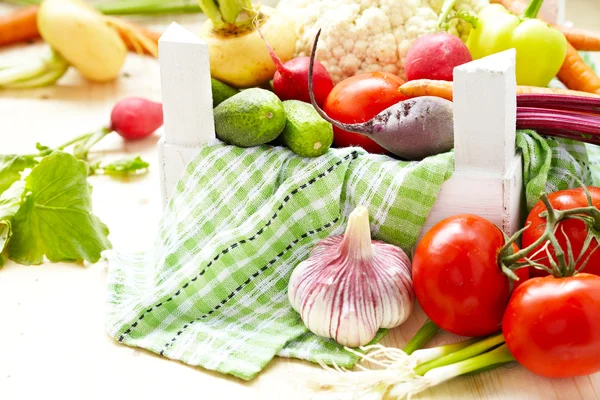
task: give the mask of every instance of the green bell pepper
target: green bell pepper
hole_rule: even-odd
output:
[[[567,46],[567,41],[563,33],[544,22],[535,18],[544,0],[532,0],[522,15],[518,16],[512,14],[500,4],[492,4],[484,8],[478,15],[478,22],[471,32],[466,43],[474,60],[512,48],[516,49],[517,54],[516,65],[516,72],[517,84],[545,87],[558,72],[561,67],[566,56]]]

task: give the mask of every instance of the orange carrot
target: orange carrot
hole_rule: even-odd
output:
[[[34,5],[18,9],[14,12],[0,16],[0,47],[41,38],[37,26],[37,16],[38,6]],[[140,51],[139,43],[134,43],[131,39],[131,35],[129,31],[125,31],[120,24],[114,24],[112,25],[118,32],[130,51]],[[131,26],[134,26],[137,30],[156,45],[161,34],[147,29],[137,24],[127,23]],[[141,48],[145,54],[151,54],[143,45]]]
[[[578,91],[600,94],[600,79],[591,68],[583,60],[575,48],[569,43],[567,43],[567,54],[558,75],[559,80],[569,88]],[[525,4],[518,0],[492,0],[492,2],[501,4],[511,12],[515,14],[521,14],[525,8]]]
[[[409,81],[400,86],[398,90],[403,95],[409,98],[424,96],[431,96],[440,97],[452,101],[453,97],[453,86],[452,82],[448,81],[424,79],[416,80]]]
[[[399,90],[401,94],[409,98],[424,96],[434,96],[443,98],[449,100],[453,100],[453,83],[449,81],[433,80],[422,79],[418,80],[409,81],[400,86]],[[591,97],[600,98],[600,95],[584,92],[558,88],[549,88],[529,86],[517,86],[516,94],[553,94],[570,95],[584,97]]]
[[[161,34],[150,30],[140,25],[129,22],[129,24],[135,28],[139,33],[143,35],[152,42],[158,46],[158,39],[160,38]],[[112,26],[117,29],[121,38],[128,48],[129,50],[137,52],[140,50],[138,45],[132,41],[130,35],[118,26]],[[152,55],[150,51],[145,47],[142,48],[143,53],[148,55]]]
[[[594,32],[588,30],[561,26],[557,26],[565,35],[568,41],[573,47],[579,51],[600,51],[600,33]]]
[[[38,6],[34,5],[18,9],[14,12],[4,15],[0,15],[0,46],[8,45],[35,39],[39,37],[36,20],[37,16]]]
[[[575,48],[568,43],[566,58],[558,74],[558,79],[570,89],[592,93],[600,94],[600,78],[596,74],[583,60]]]

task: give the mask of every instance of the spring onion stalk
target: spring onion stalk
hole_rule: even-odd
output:
[[[371,369],[361,364],[356,365],[359,371],[351,372],[336,367],[327,369],[338,372],[334,375],[324,376],[318,386],[320,390],[332,392],[337,394],[350,393],[379,398],[387,394],[391,398],[407,398],[431,387],[458,376],[488,370],[515,360],[507,350],[502,333],[483,339],[473,338],[459,343],[428,349],[418,350],[409,356],[401,350],[377,345],[362,347],[363,353],[350,349],[346,349],[358,356],[361,363],[367,362],[379,369]]]
[[[411,397],[429,388],[462,375],[468,374],[472,372],[490,369],[511,362],[515,361],[505,344],[503,344],[492,350],[456,363],[444,365],[430,370],[423,375],[418,375],[411,380],[394,385],[389,391],[388,396],[392,398],[402,399]]]
[[[0,88],[9,89],[18,89],[42,87],[54,84],[59,79],[65,74],[69,67],[67,61],[56,52],[52,50],[49,55],[41,59],[21,64],[8,67],[0,68]]]
[[[122,0],[113,2],[94,4],[96,9],[106,15],[154,15],[167,14],[190,13],[199,13],[201,10],[195,1],[187,0]],[[44,0],[11,0],[8,2],[19,5],[38,5]]]
[[[415,351],[420,349],[432,338],[439,332],[440,328],[434,323],[428,319],[426,321],[420,329],[406,345],[403,349],[404,352],[409,355],[413,354]]]

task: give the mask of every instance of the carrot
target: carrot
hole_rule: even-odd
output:
[[[409,81],[400,86],[399,90],[401,94],[409,98],[424,96],[434,96],[443,98],[449,100],[453,100],[453,83],[449,81],[433,80],[417,80]],[[552,94],[569,95],[583,97],[589,97],[600,98],[600,95],[584,92],[558,88],[549,88],[529,86],[517,86],[517,94]]]
[[[0,15],[0,46],[8,45],[31,40],[39,38],[39,34],[36,20],[38,8],[37,4],[18,9],[14,12],[4,15]]]
[[[0,47],[15,44],[32,40],[39,39],[40,35],[37,25],[37,18],[38,6],[34,5],[18,9],[11,13],[0,16]],[[146,54],[151,54],[145,46],[140,47],[138,43],[131,40],[131,34],[129,30],[124,30],[121,24],[111,24],[116,29],[129,50],[134,51],[140,51],[140,48]],[[132,25],[150,41],[156,45],[161,34],[148,29],[136,24],[128,23],[131,26]]]
[[[600,33],[590,31],[582,29],[559,26],[558,28],[564,33],[568,41],[573,47],[579,51],[600,51]]]
[[[112,26],[117,29],[121,38],[126,45],[129,50],[132,51],[139,52],[140,50],[145,54],[149,55],[153,55],[151,51],[149,51],[147,47],[139,48],[138,43],[131,40],[131,36],[126,32],[118,26]],[[162,34],[148,29],[140,25],[129,22],[138,32],[144,36],[149,40],[156,45],[158,45],[158,41],[161,35]]]
[[[600,94],[600,79],[591,68],[583,60],[575,48],[569,43],[567,43],[567,53],[562,66],[558,74],[558,79],[570,89],[592,93]],[[492,0],[492,2],[501,4],[511,12],[515,14],[521,14],[524,10],[526,6],[520,0]]]
[[[443,98],[452,101],[453,97],[453,86],[452,82],[448,81],[424,79],[416,80],[409,81],[400,86],[398,90],[403,95],[409,98],[424,96],[434,96]]]

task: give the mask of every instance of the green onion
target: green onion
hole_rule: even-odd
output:
[[[191,13],[199,13],[201,10],[196,1],[188,0],[122,0],[96,4],[94,5],[99,11],[106,15],[153,15],[168,14]],[[19,5],[35,5],[39,4],[44,0],[9,0],[8,2]]]
[[[361,362],[368,362],[380,369],[371,369],[358,363],[359,371],[350,372],[336,367],[327,369],[339,372],[334,375],[323,376],[318,386],[321,390],[337,393],[380,396],[385,394],[390,398],[408,398],[433,386],[462,375],[485,371],[515,361],[506,346],[502,333],[482,339],[472,338],[459,343],[414,351],[411,356],[401,350],[377,345],[362,347],[363,353],[350,349],[346,349],[359,357]],[[417,335],[425,336],[428,329],[422,328]]]

